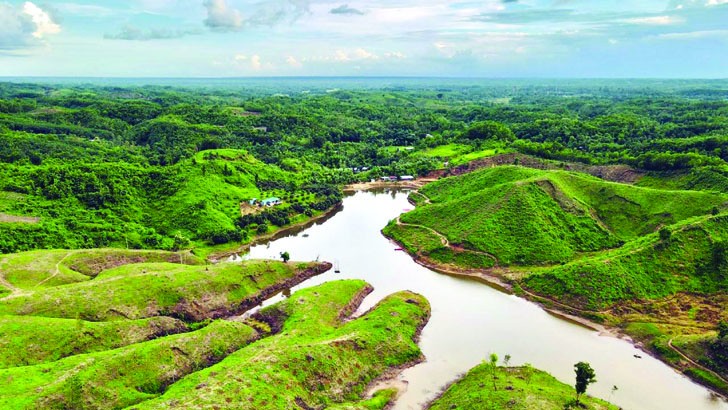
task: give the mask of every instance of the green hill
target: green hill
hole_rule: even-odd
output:
[[[183,408],[231,408],[252,409],[275,408],[323,408],[339,404],[344,408],[381,408],[389,400],[383,399],[359,403],[369,383],[384,373],[388,368],[410,364],[420,359],[421,354],[415,340],[419,331],[429,319],[430,308],[426,299],[410,292],[400,292],[386,297],[367,313],[351,321],[346,320],[371,288],[363,281],[350,280],[331,282],[297,292],[283,302],[263,310],[256,318],[270,322],[272,328],[280,328],[280,334],[259,341],[232,354],[219,363],[187,377],[175,384],[161,397],[139,404],[136,409],[168,408],[173,405]]]
[[[625,242],[655,231],[661,226],[710,212],[712,208],[722,206],[727,198],[722,195],[702,192],[658,190],[608,182],[587,175],[563,171],[539,170],[511,166],[484,169],[465,175],[436,181],[423,187],[420,192],[430,199],[431,204],[424,204],[400,218],[403,223],[428,227],[444,235],[450,243],[468,250],[483,252],[493,255],[501,265],[541,265],[567,262],[583,253],[618,247]]]
[[[552,296],[568,303],[596,310],[605,308],[622,301],[656,299],[682,292],[709,294],[728,290],[728,214],[692,219],[663,229],[670,234],[668,239],[661,239],[657,232],[629,243],[621,248],[601,253],[563,265],[535,271],[522,282],[526,287],[541,294]]]
[[[247,242],[256,236],[295,222],[305,220],[341,201],[340,193],[321,166],[301,161],[299,170],[291,171],[260,161],[244,150],[204,150],[190,158],[168,166],[143,166],[138,164],[108,163],[73,165],[59,163],[37,166],[21,166],[0,170],[0,235],[0,253],[10,253],[41,248],[50,249],[100,248],[105,247],[176,250],[181,248]],[[242,218],[241,205],[254,198],[262,199],[279,196],[283,203],[275,208],[251,210],[249,218]]]
[[[207,318],[241,312],[257,304],[267,297],[328,269],[331,265],[311,263],[286,263],[269,261],[247,261],[242,264],[221,264],[209,266],[192,266],[168,263],[146,263],[125,265],[104,271],[93,279],[76,283],[40,289],[8,299],[0,300],[0,314],[27,315],[62,318],[80,318],[93,321],[146,318],[156,316],[171,316],[190,321],[199,321]]]
[[[615,410],[619,407],[588,396],[581,398],[582,408],[574,404],[574,388],[559,381],[549,374],[529,366],[519,367],[497,367],[495,372],[496,384],[494,391],[492,381],[494,376],[490,364],[484,363],[473,368],[464,376],[453,384],[438,398],[429,404],[427,408],[434,410],[458,409],[465,410],[472,410],[483,409],[486,402],[488,409],[498,410],[503,409],[546,410],[561,410],[571,408],[579,408],[597,410]]]
[[[504,166],[437,181],[425,186],[415,195],[417,208],[389,224],[383,231],[424,262],[455,272],[472,273],[496,266],[490,273],[501,275],[513,285],[516,292],[555,308],[619,327],[680,370],[706,384],[724,391],[728,383],[728,371],[714,352],[715,329],[720,321],[728,320],[728,216],[724,213],[727,196],[721,193],[644,187],[607,182],[584,174],[555,170],[541,170]],[[685,175],[659,181],[657,174],[652,174],[641,181],[646,185],[672,187],[684,185]],[[691,355],[692,362],[685,360],[681,354]]]

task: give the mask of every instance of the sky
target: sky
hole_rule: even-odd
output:
[[[463,0],[443,1],[421,0],[266,0],[200,0],[14,1],[0,0],[0,76],[144,77],[377,76],[621,78],[728,78],[728,0]]]

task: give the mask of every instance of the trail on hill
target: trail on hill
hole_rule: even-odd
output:
[[[60,264],[66,259],[70,256],[74,254],[80,252],[77,250],[75,251],[70,251],[66,253],[63,258],[62,258],[55,264],[55,268],[54,273],[36,284],[35,287],[38,287],[59,275],[60,273]]]
[[[11,293],[4,297],[0,298],[0,301],[14,298],[27,295],[28,293],[18,288],[6,280],[4,274],[0,271],[0,285],[8,289]],[[6,258],[0,261],[0,266],[4,265],[7,261]]]
[[[728,384],[728,380],[719,374],[708,368],[698,363],[689,357],[685,354],[679,349],[672,344],[673,338],[669,338],[667,345],[671,349],[692,365],[705,371],[713,375],[724,382]]]

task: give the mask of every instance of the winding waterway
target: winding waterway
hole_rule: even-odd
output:
[[[342,210],[329,219],[299,232],[251,248],[248,257],[277,259],[280,252],[288,251],[293,260],[327,260],[340,269],[340,274],[333,270],[305,282],[292,290],[316,285],[331,280],[351,278],[365,279],[376,289],[364,302],[359,311],[367,310],[388,294],[407,289],[424,295],[432,304],[432,317],[422,333],[420,343],[426,361],[403,372],[400,378],[408,383],[408,387],[396,403],[395,409],[419,409],[446,384],[483,360],[492,352],[502,357],[509,353],[512,365],[529,363],[552,374],[568,384],[573,384],[573,364],[579,361],[588,361],[596,371],[598,382],[589,387],[589,394],[610,400],[626,409],[659,410],[673,409],[708,410],[728,410],[728,403],[625,341],[593,331],[552,316],[533,303],[498,291],[478,282],[436,273],[417,264],[407,255],[381,235],[380,230],[390,220],[412,207],[407,201],[407,192],[359,192],[344,199]]]

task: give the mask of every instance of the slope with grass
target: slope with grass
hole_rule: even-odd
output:
[[[505,277],[518,294],[534,299],[548,306],[618,327],[688,375],[725,392],[727,368],[710,358],[704,343],[692,344],[683,358],[668,342],[673,339],[678,343],[685,338],[710,338],[719,321],[728,319],[728,217],[724,212],[727,196],[723,193],[649,188],[608,182],[587,175],[563,171],[504,166],[435,181],[419,190],[429,201],[419,200],[417,209],[390,223],[383,231],[420,259],[449,271],[480,275],[484,272]],[[492,262],[472,258],[473,254],[494,256],[498,269],[492,270]],[[465,255],[469,258],[454,258],[449,255]]]
[[[382,408],[391,396],[391,391],[370,401],[362,397],[368,385],[387,370],[410,364],[420,359],[421,353],[415,342],[420,330],[428,320],[430,311],[428,302],[421,296],[408,292],[401,292],[388,296],[367,313],[353,320],[347,320],[362,299],[371,289],[365,282],[357,280],[331,282],[297,292],[288,299],[265,309],[256,318],[268,322],[273,329],[279,329],[280,333],[235,352],[218,364],[191,375],[176,383],[161,397],[138,405],[135,409],[178,408],[222,408],[251,409],[274,408]]]
[[[59,409],[63,408],[84,409],[120,409],[157,396],[170,385],[186,375],[219,361],[229,354],[247,345],[258,337],[258,333],[246,324],[224,321],[216,321],[198,331],[165,337],[113,350],[74,356],[50,363],[0,370],[0,407],[19,409]]]
[[[495,410],[506,409],[543,410],[561,410],[571,408],[580,408],[596,410],[617,410],[618,407],[605,401],[587,396],[580,399],[582,406],[576,405],[574,388],[559,381],[549,374],[529,366],[517,367],[497,367],[493,373],[490,364],[484,363],[473,368],[463,377],[454,383],[438,398],[429,404],[427,408],[435,410],[455,409],[472,410],[487,408]],[[495,377],[495,389],[493,383]]]
[[[602,310],[624,301],[660,299],[681,292],[701,294],[712,294],[728,291],[728,266],[726,258],[726,244],[728,240],[728,215],[698,217],[663,228],[667,234],[661,239],[659,233],[653,233],[628,243],[621,248],[600,253],[560,266],[536,270],[522,281],[524,286],[536,292],[585,309]]]
[[[176,319],[165,317],[157,317],[139,320],[104,322],[90,322],[72,319],[62,319],[25,316],[0,316],[0,332],[3,336],[0,340],[0,368],[18,367],[55,361],[65,357],[85,353],[98,352],[121,347],[168,335],[184,332],[188,330],[187,325]]]
[[[133,263],[156,262],[183,263],[190,265],[201,265],[203,261],[191,254],[160,251],[147,251],[112,249],[89,249],[87,250],[63,250],[33,251],[0,256],[0,278],[6,281],[15,288],[29,291],[61,285],[86,281],[97,275],[102,271],[114,267]]]
[[[125,265],[104,271],[93,279],[72,284],[39,289],[31,293],[0,301],[0,314],[27,315],[62,318],[78,318],[94,321],[147,318],[154,316],[170,316],[189,321],[196,321],[229,315],[247,310],[273,294],[329,269],[331,264],[320,263],[287,263],[268,261],[248,261],[242,264],[222,264],[210,266],[192,266],[168,263],[148,263]]]
[[[541,170],[512,166],[506,166],[489,169],[483,169],[462,176],[443,179],[427,185],[420,191],[429,198],[432,204],[425,204],[400,218],[403,223],[428,227],[442,234],[453,244],[469,250],[485,252],[494,256],[500,265],[545,265],[568,262],[585,252],[593,252],[617,247],[625,242],[653,232],[661,226],[710,212],[713,208],[722,206],[728,197],[722,195],[702,192],[658,190],[608,182],[587,175],[563,171]]]

